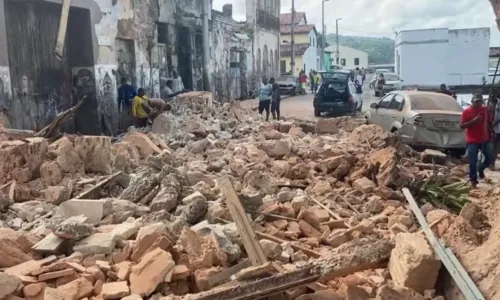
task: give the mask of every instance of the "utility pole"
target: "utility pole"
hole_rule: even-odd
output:
[[[295,51],[294,53],[295,40],[295,0],[292,0],[292,11],[291,38],[291,59],[290,63],[291,69],[291,75],[294,75],[295,73]]]
[[[203,16],[202,31],[203,53],[202,59],[203,61],[203,84],[205,91],[212,91],[211,87],[210,68],[210,56],[209,33],[209,25],[208,14],[210,10],[210,0],[203,0]]]
[[[325,69],[328,70],[328,67],[324,65],[325,63],[325,59],[324,61],[325,55],[325,38],[326,40],[325,32],[326,30],[324,21],[325,17],[324,15],[325,9],[325,2],[330,0],[322,0],[322,42],[321,49],[322,47],[320,63],[321,63],[321,69]]]
[[[322,48],[320,62],[321,65],[320,70],[323,69],[325,69],[324,63],[325,47],[325,29],[324,18],[325,4],[325,0],[322,0],[322,44],[321,46]]]
[[[342,19],[341,18],[337,18],[339,19],[336,19],[336,64],[339,65],[340,65],[339,60],[340,55],[339,54],[339,32],[338,21]]]

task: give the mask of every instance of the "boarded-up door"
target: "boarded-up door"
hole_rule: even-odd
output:
[[[67,38],[62,61],[58,60],[54,54],[54,49],[57,37],[61,10],[61,5],[43,2],[35,2],[5,1],[5,9],[7,38],[13,97],[13,102],[11,115],[13,123],[13,127],[25,129],[41,129],[51,121],[57,113],[71,107],[72,103],[71,93],[72,89],[71,70],[68,55],[68,45]]]

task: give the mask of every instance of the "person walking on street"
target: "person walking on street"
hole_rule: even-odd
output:
[[[271,108],[271,112],[274,120],[279,120],[280,118],[280,93],[279,84],[276,83],[274,78],[272,76],[269,83],[272,84]]]
[[[269,117],[271,101],[272,91],[272,86],[268,81],[266,77],[262,77],[262,83],[260,87],[259,96],[259,114],[262,114],[265,110],[266,114],[266,121],[269,121]]]
[[[317,71],[314,71],[314,73],[313,84],[312,84],[314,87],[314,93],[316,93],[317,89],[318,89],[320,80],[320,76]]]
[[[492,164],[493,160],[493,155],[491,147],[489,147],[490,135],[488,124],[490,117],[486,107],[483,104],[483,99],[481,94],[477,94],[473,96],[472,105],[463,111],[460,122],[461,128],[465,130],[469,163],[469,178],[473,187],[476,187],[478,183],[478,174],[480,179],[485,179],[484,170]],[[478,156],[479,152],[482,152],[484,156],[484,162],[478,162]]]
[[[309,73],[309,79],[312,84],[314,81],[315,71],[311,69]],[[311,84],[311,93],[314,93],[314,86],[315,85]]]
[[[301,95],[305,95],[306,93],[306,89],[307,77],[305,73],[306,72],[302,70],[299,76],[299,78],[301,86]],[[312,82],[311,83],[312,85]]]

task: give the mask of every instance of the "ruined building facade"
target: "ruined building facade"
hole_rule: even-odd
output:
[[[71,107],[85,96],[85,100],[75,117],[75,121],[65,125],[68,131],[90,134],[115,133],[118,128],[117,90],[123,77],[127,78],[133,86],[146,88],[151,97],[159,97],[162,86],[175,68],[182,78],[186,89],[195,90],[207,89],[203,84],[203,0],[71,0],[62,60],[57,59],[54,53],[61,15],[62,0],[0,0],[0,114],[7,114],[10,128],[39,130],[48,124],[56,114]],[[237,22],[232,19],[230,6],[225,6],[225,12],[219,12],[208,9],[210,61],[208,65],[211,87],[217,99],[243,99],[255,95],[261,75],[277,76],[279,36],[279,0],[247,0],[247,22]]]

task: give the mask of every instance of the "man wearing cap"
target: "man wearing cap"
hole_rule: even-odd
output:
[[[489,123],[491,119],[486,107],[483,104],[483,98],[481,94],[474,94],[472,101],[472,105],[463,111],[460,123],[461,128],[465,129],[468,156],[469,160],[469,175],[471,183],[474,187],[478,184],[478,173],[480,179],[485,179],[484,170],[485,168],[490,166],[493,161],[493,156],[491,147],[489,145],[490,138]],[[480,150],[485,158],[483,163],[478,163],[478,156]]]

